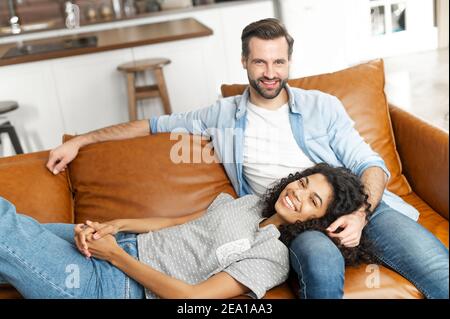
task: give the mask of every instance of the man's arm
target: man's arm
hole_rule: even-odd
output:
[[[97,130],[77,136],[56,148],[51,151],[46,167],[54,174],[57,174],[65,169],[67,165],[76,157],[80,148],[93,143],[112,140],[118,140],[148,135],[152,133],[172,132],[173,131],[185,132],[193,134],[205,134],[208,127],[215,127],[215,123],[219,116],[220,101],[209,107],[189,112],[154,117],[150,120],[142,120],[115,125]]]
[[[387,168],[384,161],[378,153],[372,150],[369,144],[365,141],[354,127],[354,123],[339,100],[335,97],[331,97],[327,104],[324,120],[328,125],[328,133],[330,146],[341,163],[355,174],[361,177],[366,170],[371,167],[379,167],[384,171],[389,179],[390,173]]]
[[[50,151],[49,159],[46,166],[53,174],[57,174],[66,168],[67,164],[71,162],[77,155],[80,148],[93,143],[112,140],[118,140],[142,136],[150,134],[150,129],[148,120],[141,120],[115,125],[100,129],[77,136],[54,149]]]
[[[381,200],[387,181],[390,177],[389,172],[382,158],[375,152],[371,148],[354,128],[354,123],[345,110],[344,106],[335,96],[330,99],[329,112],[325,113],[329,116],[329,127],[330,145],[339,160],[361,178],[368,196],[368,201],[370,205],[370,211],[374,210]],[[338,237],[343,245],[349,247],[354,247],[358,245],[361,237],[362,231],[367,222],[365,208],[364,206],[357,211],[351,214],[340,217],[327,228],[330,237]],[[340,227],[345,229],[335,235],[334,231]]]
[[[369,211],[373,212],[380,202],[384,192],[388,179],[387,175],[381,168],[377,167],[370,167],[364,171],[361,177],[361,180],[364,185],[366,192],[368,196],[368,202],[370,205]]]

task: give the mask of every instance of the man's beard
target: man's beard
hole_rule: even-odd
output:
[[[252,88],[253,88],[263,97],[267,99],[273,99],[277,97],[281,91],[281,90],[285,88],[287,81],[287,79],[283,79],[277,78],[269,79],[265,77],[261,77],[256,80],[251,79],[249,75],[248,76],[249,82]],[[259,82],[262,80],[273,80],[278,81],[279,86],[274,90],[270,91],[262,87],[261,83]]]

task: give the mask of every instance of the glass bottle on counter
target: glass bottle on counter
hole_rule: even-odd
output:
[[[80,26],[80,11],[78,5],[74,4],[70,1],[66,1],[65,4],[65,15],[66,13],[65,23],[66,27],[70,29],[77,28]]]
[[[136,15],[136,9],[135,5],[134,0],[124,0],[124,7],[123,9],[126,16],[128,17]]]
[[[112,18],[113,14],[113,10],[111,6],[112,4],[110,0],[103,0],[103,1],[100,6],[100,13],[102,18],[106,20],[108,20]]]
[[[121,0],[112,0],[113,9],[115,17],[117,18],[121,18],[122,14],[122,5]]]

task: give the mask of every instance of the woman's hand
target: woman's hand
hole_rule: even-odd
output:
[[[104,223],[92,222],[88,220],[85,224],[77,224],[75,227],[75,242],[77,247],[80,252],[87,257],[91,257],[91,253],[89,251],[89,247],[88,240],[96,240],[101,238],[107,235],[115,235],[119,231],[119,227],[117,221],[112,221]]]
[[[88,237],[91,237],[92,235],[95,231],[96,230],[84,224],[77,224],[75,227],[75,235],[74,237],[76,245],[81,254],[85,255],[86,257],[90,257],[90,253],[89,253],[87,241]]]
[[[97,240],[89,239],[88,240],[89,251],[92,257],[99,259],[105,260],[109,262],[112,262],[114,258],[119,255],[123,252],[122,248],[118,245],[114,236],[110,235],[107,235],[102,238]]]
[[[96,240],[100,239],[107,235],[114,235],[118,233],[119,231],[119,227],[118,222],[114,220],[109,222],[102,223],[94,222],[88,220],[86,223],[90,228],[94,230],[92,238]]]

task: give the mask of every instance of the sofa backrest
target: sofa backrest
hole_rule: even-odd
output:
[[[177,140],[170,140],[170,133],[166,133],[124,140],[104,142],[90,145],[81,149],[77,157],[69,166],[70,182],[74,193],[75,217],[76,222],[85,222],[88,218],[99,222],[119,218],[140,218],[154,216],[165,216],[169,217],[186,215],[204,211],[220,192],[226,192],[234,196],[236,195],[224,170],[220,163],[208,163],[204,160],[199,161],[193,154],[211,154],[209,144],[198,136],[183,134],[176,136]],[[183,163],[175,163],[182,159]]]
[[[19,155],[10,157],[0,158],[0,196],[1,196],[15,205],[17,212],[25,214],[34,218],[43,223],[73,223],[73,203],[66,171],[54,176],[45,166],[49,155],[48,151]]]
[[[391,174],[388,185],[388,189],[399,195],[405,195],[411,192],[411,188],[402,173],[401,163],[396,148],[384,87],[385,81],[383,60],[375,60],[336,72],[289,80],[289,86],[298,88],[319,90],[335,96],[340,99],[349,115],[355,122],[355,128],[365,140],[384,160]],[[221,90],[224,97],[242,94],[247,85],[235,84],[231,85],[222,85]]]

